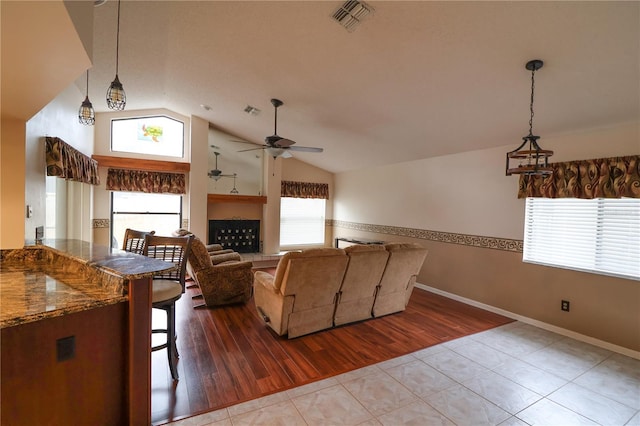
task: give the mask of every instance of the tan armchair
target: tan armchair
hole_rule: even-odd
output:
[[[346,270],[348,259],[344,250],[335,248],[318,248],[286,253],[280,260],[274,276],[262,271],[255,272],[254,297],[256,307],[269,327],[279,335],[288,334],[289,339],[332,327],[336,298]]]
[[[201,290],[206,306],[211,307],[236,303],[245,303],[251,298],[253,289],[253,274],[251,261],[243,261],[238,253],[223,250],[224,253],[211,255],[202,241],[195,236],[192,243],[190,255],[187,264],[188,273]]]
[[[419,272],[424,262],[428,252],[425,248],[417,244],[409,243],[389,243],[384,245],[385,249],[389,252],[389,258],[377,292],[375,301],[373,307],[373,316],[377,317],[396,312],[402,311],[406,308]]]
[[[350,260],[338,296],[334,322],[336,326],[352,322],[368,319],[372,317],[372,310],[377,290],[379,285],[390,253],[381,245],[352,245],[344,249]]]

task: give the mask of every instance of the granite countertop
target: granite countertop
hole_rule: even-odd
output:
[[[172,269],[174,265],[163,261],[76,240],[45,240],[43,245],[32,245],[29,241],[23,249],[0,250],[0,328],[8,327],[127,301],[128,281],[149,276],[156,272]]]
[[[53,239],[45,241],[40,245],[31,245],[29,241],[24,249],[35,249],[44,247],[60,254],[71,258],[88,266],[94,267],[114,273],[126,279],[131,279],[142,278],[164,270],[170,269],[174,266],[164,261],[143,256],[101,245],[95,245],[79,240],[70,240]]]

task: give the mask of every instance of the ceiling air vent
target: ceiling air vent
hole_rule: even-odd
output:
[[[366,3],[355,0],[349,0],[343,4],[332,14],[332,18],[336,20],[336,21],[350,32],[354,31],[357,26],[371,13],[375,10]]]

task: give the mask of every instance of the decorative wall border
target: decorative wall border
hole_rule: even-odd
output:
[[[412,228],[367,224],[335,220],[328,220],[326,225],[337,227],[369,232],[421,239],[446,243],[456,244],[475,247],[522,253],[523,249],[523,241],[519,240],[491,237],[462,234],[444,232]]]
[[[109,228],[110,226],[110,219],[93,219],[92,226],[94,229],[99,228]]]
[[[92,222],[92,227],[93,229],[102,228],[109,228],[110,226],[110,219],[93,219]],[[182,228],[188,229],[189,221],[188,219],[183,219],[182,222]]]

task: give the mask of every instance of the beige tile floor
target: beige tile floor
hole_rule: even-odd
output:
[[[318,382],[176,422],[171,425],[391,425],[559,425],[640,425],[640,360],[628,357],[519,322],[515,322],[495,329],[462,338]]]

